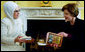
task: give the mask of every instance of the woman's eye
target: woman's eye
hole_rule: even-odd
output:
[[[68,13],[65,13],[65,15],[68,15]]]
[[[19,12],[21,10],[16,10],[13,12]]]

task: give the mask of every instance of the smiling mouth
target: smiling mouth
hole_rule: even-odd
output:
[[[68,17],[65,17],[65,19],[68,19]]]

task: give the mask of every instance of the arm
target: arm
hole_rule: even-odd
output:
[[[19,34],[17,35],[22,36],[27,36],[25,34],[25,30],[23,29],[25,29],[24,25],[25,25],[21,19],[17,20],[19,21],[20,29]]]
[[[13,37],[8,36],[8,26],[2,22],[1,23],[1,42],[6,44],[10,44],[8,45],[13,44],[14,44],[14,40],[16,37],[17,36]]]

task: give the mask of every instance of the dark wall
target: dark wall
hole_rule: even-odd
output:
[[[40,34],[38,35],[42,35],[46,36],[46,33],[49,32],[53,32],[57,33],[63,31],[64,26],[63,28],[64,22],[64,20],[27,20],[27,33],[25,33],[29,36],[30,35],[35,38],[36,36],[36,35]]]

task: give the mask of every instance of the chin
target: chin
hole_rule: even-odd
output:
[[[18,17],[17,17],[13,19],[18,19]]]
[[[66,22],[68,22],[67,18],[65,21]]]
[[[66,19],[65,22],[67,22]]]

